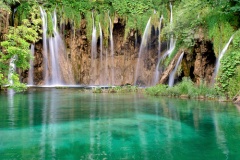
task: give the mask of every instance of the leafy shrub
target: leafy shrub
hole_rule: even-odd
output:
[[[195,87],[193,82],[192,82],[190,78],[188,78],[184,77],[181,83],[178,83],[175,87],[179,92],[180,94],[184,94],[188,95],[192,93],[193,93]]]
[[[168,86],[163,84],[158,84],[158,85],[151,87],[145,89],[145,92],[150,95],[156,96],[160,96],[167,95],[167,90]]]
[[[103,91],[101,87],[96,87],[92,89],[92,92],[95,93],[102,93]]]
[[[228,96],[232,96],[235,92],[231,83],[235,84],[235,80],[237,83],[238,77],[238,71],[237,71],[240,65],[240,53],[239,49],[240,39],[240,31],[238,31],[234,36],[232,48],[224,55],[221,61],[220,74],[219,73],[218,83],[219,87],[220,85],[220,90]],[[237,86],[239,86],[238,84]],[[232,86],[229,86],[230,85]]]
[[[236,74],[234,77],[230,78],[228,88],[228,90],[230,98],[233,98],[240,90],[240,84],[239,86],[240,80],[240,65],[237,69]]]
[[[191,98],[197,98],[200,96],[202,96],[208,98],[215,98],[221,95],[217,90],[216,88],[207,86],[207,84],[202,81],[200,85],[198,86],[197,86],[192,82],[190,78],[184,77],[182,81],[174,86],[172,87],[168,87],[168,86],[163,84],[159,84],[155,86],[151,87],[145,89],[145,93],[154,96],[177,96],[186,95]]]

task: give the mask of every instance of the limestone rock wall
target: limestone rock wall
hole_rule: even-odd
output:
[[[100,41],[98,37],[97,53],[97,57],[92,59],[91,56],[91,42],[86,35],[86,22],[83,18],[81,22],[81,26],[79,30],[73,31],[70,26],[65,26],[64,35],[63,39],[64,39],[66,47],[66,52],[68,59],[68,63],[71,63],[71,69],[73,73],[73,77],[75,84],[90,85],[115,85],[134,84],[135,79],[137,85],[146,86],[151,86],[153,82],[157,62],[158,48],[158,37],[155,30],[152,30],[151,37],[147,46],[148,52],[143,54],[142,58],[139,61],[139,74],[137,78],[134,77],[136,72],[136,64],[138,60],[138,54],[141,40],[141,36],[135,30],[131,30],[126,40],[124,42],[124,35],[125,27],[124,23],[119,20],[114,20],[113,36],[114,42],[114,57],[111,56],[110,44],[103,47],[102,59],[100,55]],[[185,55],[182,61],[182,76],[190,77],[195,82],[199,84],[201,80],[205,80],[210,84],[216,58],[215,58],[211,42],[198,37],[195,41],[195,45],[191,51],[185,50]],[[44,84],[42,75],[43,69],[42,42],[40,41],[35,46],[34,75],[34,81],[36,85]],[[27,82],[27,71],[22,72],[23,82]],[[162,52],[166,51],[166,42],[162,42]],[[166,83],[168,76],[165,75],[165,80],[160,83]]]

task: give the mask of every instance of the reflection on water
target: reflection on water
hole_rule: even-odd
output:
[[[151,97],[141,94],[97,94],[83,93],[76,89],[44,89],[31,90],[26,93],[18,94],[1,94],[0,97],[1,104],[0,109],[0,159],[150,159],[193,159],[228,159],[240,159],[240,153],[238,152],[240,136],[240,119],[238,110],[235,106],[225,103],[170,99],[164,97],[158,98]]]

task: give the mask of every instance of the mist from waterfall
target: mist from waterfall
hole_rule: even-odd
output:
[[[171,88],[174,84],[175,75],[179,65],[180,65],[181,62],[184,54],[184,52],[182,52],[182,53],[179,57],[174,69],[170,74],[169,77],[169,83],[168,83]]]
[[[149,38],[150,34],[151,24],[150,26],[151,18],[152,17],[150,17],[146,25],[143,36],[142,37],[140,48],[138,55],[138,58],[135,71],[134,81],[134,85],[138,85],[137,83],[139,76],[139,71],[140,73],[139,69],[140,61],[142,59],[142,55],[147,52],[147,42]]]

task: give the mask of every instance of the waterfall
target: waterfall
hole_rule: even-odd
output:
[[[171,55],[175,48],[176,42],[176,40],[174,40],[173,35],[171,32],[170,39],[169,49],[164,53],[164,54],[161,59],[162,60],[164,60],[166,57]],[[170,1],[170,27],[172,33],[173,23],[173,19],[172,6],[171,2]]]
[[[108,86],[109,83],[109,81],[108,77],[109,79],[108,65],[108,51],[106,48],[106,52],[104,53],[106,53],[105,60],[105,82]]]
[[[159,28],[159,39],[158,44],[159,42],[158,49],[158,61],[155,72],[153,81],[153,85],[156,85],[158,83],[159,79],[160,72],[159,67],[161,60],[161,54],[160,56],[161,52],[161,28],[163,16],[163,14],[160,19]]]
[[[43,53],[42,51],[43,55],[43,79],[46,85],[50,84],[49,83],[48,78],[49,80],[48,76],[49,78],[48,67],[48,57],[47,42],[47,15],[45,11],[46,10],[43,10],[40,6],[41,15],[42,23],[43,39],[42,37],[43,43]]]
[[[49,40],[50,55],[51,63],[51,83],[49,84],[54,85],[62,85],[63,83],[59,63],[59,49],[61,44],[58,42],[60,41],[59,38],[60,38],[59,34],[57,30],[57,20],[56,11],[54,11],[54,14],[52,18],[53,28],[54,33],[54,37],[50,37]]]
[[[111,84],[114,85],[115,81],[114,66],[114,50],[113,35],[113,28],[111,19],[109,15],[109,14],[108,12],[109,21],[110,35],[110,40],[111,54]]]
[[[100,40],[100,70],[99,68],[100,72],[100,84],[104,84],[104,82],[103,77],[107,75],[106,74],[102,74],[103,64],[103,38],[101,25],[99,22],[99,26]]]
[[[169,78],[169,86],[172,87],[174,83],[175,74],[180,63],[181,63],[184,53],[183,51],[179,58],[173,71],[170,73]]]
[[[15,54],[10,60],[9,66],[9,70],[8,77],[9,85],[12,86],[13,84],[13,78],[12,77],[15,71],[16,71],[16,67],[15,62],[17,60],[17,56]]]
[[[44,84],[47,85],[64,85],[66,81],[67,82],[70,83],[74,83],[71,67],[69,65],[67,57],[66,52],[65,45],[58,31],[57,26],[57,17],[56,12],[55,10],[52,17],[53,35],[48,35],[51,37],[47,37],[47,25],[48,27],[47,20],[47,15],[45,11],[40,7],[42,21],[43,37],[43,76]]]
[[[93,12],[92,13],[92,18],[93,22],[92,31],[92,35],[91,50],[91,66],[93,73],[91,73],[91,83],[95,84],[96,77],[97,71],[96,60],[95,60],[97,57],[97,38],[96,25],[95,27]]]
[[[175,48],[176,41],[173,39],[173,35],[171,32],[170,39],[170,46],[167,52],[166,51],[166,56],[170,56],[173,51]],[[170,1],[170,28],[172,32],[173,24],[173,20],[172,5]]]
[[[147,43],[150,33],[150,27],[151,29],[150,25],[151,17],[150,17],[144,31],[144,33],[142,37],[140,48],[138,55],[138,58],[136,66],[135,75],[134,81],[134,85],[137,85],[137,81],[139,77],[138,78],[139,74],[139,65],[141,57],[142,56],[144,52],[146,52]]]
[[[214,84],[216,76],[217,76],[220,66],[220,62],[223,56],[226,52],[228,48],[228,47],[230,44],[234,36],[234,33],[230,38],[228,42],[220,53],[218,59],[217,60],[217,64],[216,62],[215,68],[212,79],[212,84]]]
[[[34,85],[34,80],[33,82],[34,74],[34,61],[31,57],[30,62],[30,67],[28,73],[28,85]],[[31,54],[33,58],[34,56],[34,46],[35,48],[34,44],[31,44]]]

